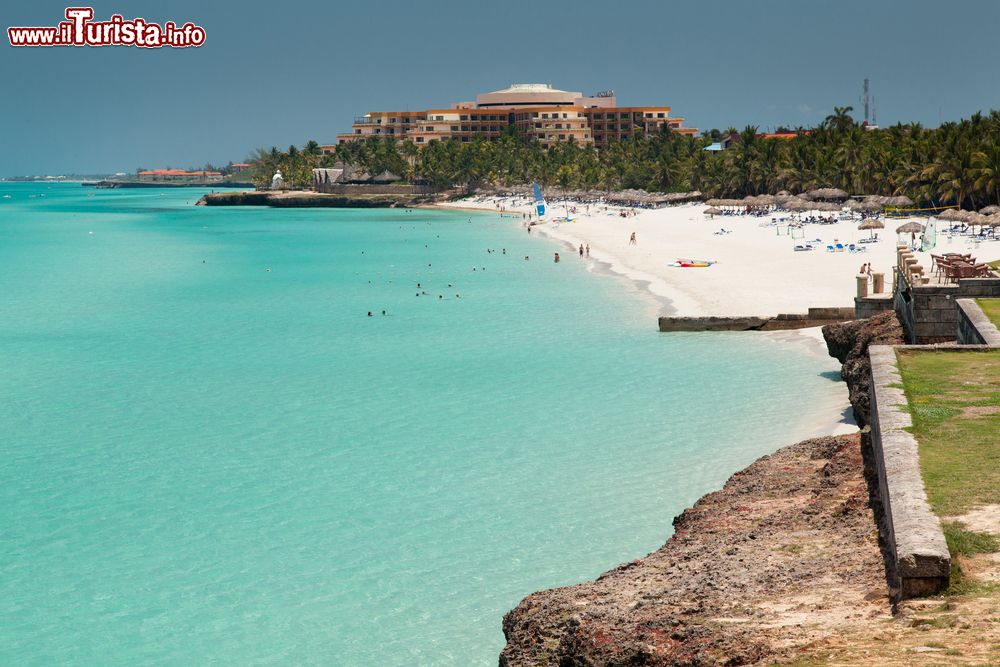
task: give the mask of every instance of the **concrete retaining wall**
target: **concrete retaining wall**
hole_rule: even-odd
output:
[[[894,571],[889,573],[898,597],[903,599],[931,594],[948,586],[950,571],[950,556],[939,520],[930,508],[920,470],[917,441],[906,429],[912,426],[910,415],[904,411],[907,401],[903,391],[894,347],[881,345],[868,348],[871,365],[871,427],[870,440],[877,470],[879,490],[884,510],[880,529],[891,552]]]
[[[974,299],[956,299],[956,307],[958,323],[958,343],[962,345],[988,345],[992,347],[1000,347],[1000,331],[997,327],[985,314]]]

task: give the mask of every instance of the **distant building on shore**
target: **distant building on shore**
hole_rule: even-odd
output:
[[[176,169],[154,169],[156,170],[139,171],[136,178],[141,182],[181,182],[185,183],[202,182],[208,183],[217,182],[223,180],[223,176],[221,172],[213,171],[188,171]]]
[[[606,91],[587,98],[579,92],[558,90],[546,84],[515,84],[508,88],[478,95],[475,102],[459,102],[446,109],[432,109],[424,111],[403,111],[373,112],[355,118],[351,133],[337,134],[338,142],[365,140],[372,137],[414,141],[419,146],[443,139],[455,139],[466,142],[479,135],[489,139],[498,138],[512,125],[518,133],[547,146],[573,138],[579,144],[590,144],[603,148],[609,141],[626,139],[633,136],[657,134],[667,127],[674,132],[691,135],[697,133],[696,129],[683,127],[683,118],[670,116],[671,106],[618,107],[613,91]],[[333,152],[333,145],[322,146],[325,152]]]

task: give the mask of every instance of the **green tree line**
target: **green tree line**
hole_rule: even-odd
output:
[[[839,107],[815,128],[799,128],[792,139],[764,138],[756,127],[709,131],[699,138],[665,131],[652,137],[639,134],[600,149],[566,140],[546,149],[538,143],[521,139],[511,127],[499,139],[445,140],[418,147],[411,142],[376,138],[337,145],[335,154],[324,154],[313,140],[301,148],[259,150],[251,160],[262,183],[279,167],[290,185],[309,186],[312,168],[346,162],[374,175],[388,170],[406,179],[421,179],[439,188],[518,185],[533,181],[570,188],[618,190],[632,188],[658,192],[700,191],[713,197],[740,197],[786,190],[796,193],[820,187],[838,187],[854,194],[903,195],[926,205],[959,204],[968,209],[1000,203],[1000,112],[981,113],[931,129],[912,123],[870,130],[851,118],[852,107]],[[734,136],[727,151],[704,151],[714,140]]]

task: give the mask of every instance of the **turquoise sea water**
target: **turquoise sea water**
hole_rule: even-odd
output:
[[[836,362],[798,346],[746,334],[660,335],[655,330],[656,302],[612,276],[594,275],[573,255],[554,265],[551,244],[494,215],[431,211],[278,210],[193,207],[199,191],[94,190],[74,184],[1,184],[0,263],[0,664],[162,664],[493,665],[503,644],[501,616],[532,590],[582,581],[656,548],[669,536],[671,517],[756,457],[802,436],[791,427],[843,388],[824,375]]]

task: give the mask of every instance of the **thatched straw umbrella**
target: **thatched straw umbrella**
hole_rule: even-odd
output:
[[[986,215],[991,215],[995,214],[1000,213],[1000,206],[994,205],[990,205],[980,210],[979,213]]]
[[[871,231],[870,239],[873,240],[876,238],[874,229],[875,230],[884,228],[884,224],[882,221],[872,218],[870,218],[863,221],[858,228],[861,231]]]
[[[807,197],[814,200],[834,200],[841,201],[848,198],[849,194],[843,190],[832,188],[818,188],[807,193]]]
[[[885,205],[897,207],[904,207],[913,205],[913,201],[909,198],[905,196],[886,197]]]
[[[862,201],[851,201],[848,205],[851,210],[862,212],[876,212],[882,210],[882,204],[877,201],[867,199]]]
[[[709,207],[703,211],[703,214],[708,215],[712,217],[722,214],[722,212],[719,208],[713,207]]]
[[[908,233],[911,233],[911,243],[915,242],[916,234],[924,232],[924,226],[919,223],[920,222],[911,221],[896,228],[897,235]]]
[[[965,219],[964,211],[956,209],[948,209],[938,215],[937,214],[938,219],[946,221],[964,221]]]

